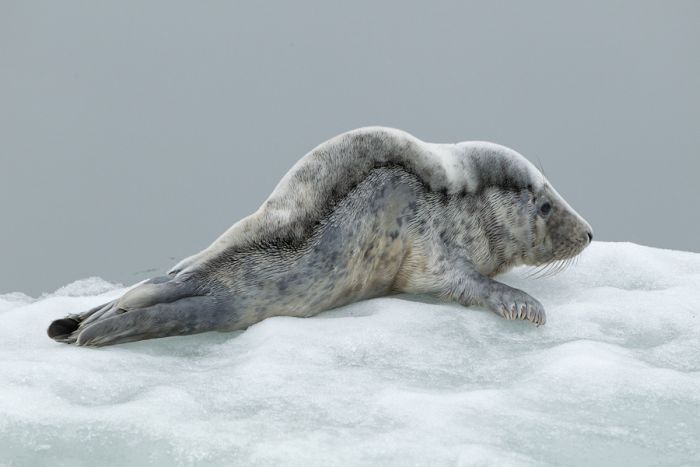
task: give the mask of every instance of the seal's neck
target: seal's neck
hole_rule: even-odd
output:
[[[472,203],[464,203],[472,207],[470,214],[471,222],[466,234],[474,239],[470,242],[465,242],[472,263],[479,272],[491,276],[504,272],[515,266],[522,264],[532,244],[532,234],[528,219],[528,212],[527,193],[523,190],[517,191],[494,188],[485,189]]]

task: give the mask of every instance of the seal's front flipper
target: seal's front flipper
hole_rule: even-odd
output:
[[[170,303],[159,303],[149,307],[134,309],[98,320],[79,332],[77,344],[83,346],[103,346],[169,336],[193,334],[221,329],[225,316],[224,304],[214,296],[196,296],[184,298]]]
[[[546,316],[544,308],[540,302],[528,294],[522,291],[494,281],[494,283],[502,286],[493,288],[489,297],[485,300],[484,305],[504,318],[511,320],[527,320],[538,326],[546,323]]]
[[[545,310],[541,303],[527,293],[494,280],[475,271],[465,268],[456,271],[450,276],[454,278],[446,284],[447,290],[445,295],[465,306],[477,305],[485,307],[502,317],[509,320],[527,320],[539,326],[545,324],[546,320]]]

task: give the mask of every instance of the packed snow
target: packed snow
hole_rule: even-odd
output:
[[[581,256],[577,266],[558,275],[540,279],[527,278],[528,269],[515,270],[500,279],[537,297],[547,309],[547,325],[538,328],[524,322],[508,322],[485,310],[465,308],[420,297],[393,297],[361,302],[310,318],[273,317],[238,333],[213,333],[148,341],[98,349],[76,347],[52,342],[44,332],[51,320],[118,297],[125,289],[95,278],[79,281],[35,300],[19,292],[0,296],[0,465],[321,465],[637,465],[700,464],[700,254],[654,249],[631,244],[594,242]]]

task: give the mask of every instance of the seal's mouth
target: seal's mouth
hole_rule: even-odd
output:
[[[541,278],[554,276],[576,266],[583,251],[592,241],[592,234],[587,232],[587,238],[583,241],[568,240],[561,245],[557,249],[553,254],[551,259],[535,266],[532,272],[526,277]]]
[[[535,267],[533,271],[526,276],[529,278],[540,278],[551,277],[563,272],[576,265],[578,261],[578,255],[569,258],[554,260],[539,266]]]

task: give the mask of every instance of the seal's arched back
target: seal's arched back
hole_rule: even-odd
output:
[[[541,304],[529,295],[493,280],[493,276],[519,264],[542,265],[573,258],[592,241],[592,227],[568,205],[536,168],[516,151],[491,143],[431,144],[396,129],[369,127],[339,135],[313,149],[288,172],[262,206],[252,215],[238,222],[203,251],[180,262],[167,275],[141,283],[113,302],[52,322],[47,334],[57,341],[81,345],[100,346],[166,336],[241,329],[274,315],[307,316],[362,299],[397,293],[425,293],[468,305],[484,306],[508,319],[521,319],[544,325],[546,315]]]

